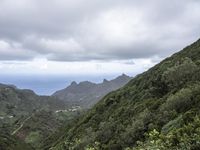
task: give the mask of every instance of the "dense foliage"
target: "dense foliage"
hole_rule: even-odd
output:
[[[58,150],[67,149],[78,149],[76,150],[84,149],[99,150],[107,149],[111,150],[132,149],[185,149],[200,149],[199,145],[200,137],[200,120],[199,122],[200,114],[199,108],[200,106],[200,40],[181,51],[166,59],[159,64],[144,73],[139,75],[132,80],[124,87],[107,95],[87,113],[70,127],[66,128],[65,133],[61,134],[59,141],[56,141],[52,149]]]
[[[0,137],[0,150],[33,150],[33,148],[27,144],[26,144],[22,141],[21,141],[15,137],[10,135],[8,134],[10,133],[6,133],[8,132],[3,129],[5,128],[1,128]]]
[[[43,139],[47,137],[54,132],[64,124],[70,120],[80,112],[76,111],[66,111],[71,108],[65,103],[57,99],[47,96],[40,96],[36,95],[33,91],[29,90],[22,90],[10,85],[0,84],[0,139],[2,140],[0,143],[0,150],[4,150],[7,146],[9,150],[10,145],[17,145],[14,143],[18,143],[18,140],[20,140],[31,145],[34,148],[38,149],[42,143]],[[11,150],[15,150],[13,147]],[[22,148],[19,150],[23,150]]]

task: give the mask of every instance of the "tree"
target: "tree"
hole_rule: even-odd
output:
[[[193,75],[198,71],[198,67],[191,59],[186,57],[187,58],[182,59],[182,60],[177,62],[174,67],[169,68],[163,73],[162,77],[162,81],[166,84],[167,84],[169,88],[178,88],[180,87],[188,81],[192,81],[190,80],[193,79]]]

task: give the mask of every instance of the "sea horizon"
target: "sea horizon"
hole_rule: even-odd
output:
[[[13,85],[20,89],[29,89],[33,91],[37,94],[40,95],[44,95],[49,96],[53,94],[55,92],[64,88],[65,88],[71,84],[71,82],[75,81],[78,83],[84,81],[88,81],[96,83],[100,83],[103,82],[103,79],[111,80],[122,74],[112,74],[90,75],[37,75],[21,74],[17,75],[7,74],[1,74],[0,77],[0,83],[5,84]]]

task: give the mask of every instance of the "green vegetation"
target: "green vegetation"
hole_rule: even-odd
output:
[[[4,132],[6,131],[1,131],[0,136],[0,149],[3,150],[33,150],[33,148],[27,144],[26,144],[22,141],[20,141],[20,140],[13,136],[9,135],[9,133]],[[2,128],[0,129],[2,130]]]
[[[0,84],[0,128],[0,149],[7,150],[26,150],[33,149],[50,150],[113,150],[166,150],[170,149],[183,150],[200,150],[200,55],[200,40],[179,52],[168,58],[146,72],[137,76],[122,88],[108,94],[91,109],[87,112],[79,111],[67,111],[66,105],[62,102],[50,97],[42,97],[35,95],[32,91],[26,90],[20,90],[13,87]]]
[[[56,113],[57,110],[65,110],[69,109],[67,104],[57,99],[51,97],[45,96],[40,96],[36,95],[33,91],[27,90],[20,90],[15,87],[7,85],[0,84],[0,130],[0,138],[3,140],[0,144],[0,150],[3,145],[3,150],[11,144],[15,145],[15,140],[17,144],[19,140],[27,143],[36,149],[39,149],[42,144],[42,141],[51,134],[57,130],[64,124],[70,120],[79,113],[78,111],[74,112],[64,112]],[[14,139],[13,143],[9,143],[9,139]],[[7,142],[8,146],[5,146]],[[11,149],[14,150],[16,149]],[[24,149],[19,149],[22,150]]]
[[[198,41],[179,52],[168,58],[146,72],[137,76],[124,87],[107,95],[97,104],[82,117],[65,128],[64,133],[60,133],[60,139],[54,142],[51,149],[56,150],[65,150],[63,149],[78,150],[82,149],[89,150],[119,150],[123,149],[158,150],[176,149],[195,150],[200,149],[200,98],[200,39]]]
[[[182,127],[176,128],[173,129],[166,134],[161,133],[155,130],[155,129],[148,134],[147,137],[148,140],[145,142],[138,142],[138,146],[135,148],[132,149],[135,150],[158,150],[156,149],[163,150],[173,149],[184,150],[188,150],[193,149],[191,150],[196,150],[200,149],[200,117],[198,116],[193,116],[189,122],[187,120],[186,123],[182,124]]]
[[[50,135],[54,133],[61,128],[62,128],[63,124],[68,124],[76,115],[77,117],[79,113],[77,112],[60,112],[58,113],[50,111],[46,111],[42,110],[44,111],[40,111],[31,116],[30,119],[27,120],[16,134],[16,136],[22,139],[36,149],[40,149],[41,146],[43,146],[43,140],[50,136]]]
[[[39,143],[41,139],[40,135],[41,134],[37,131],[33,132],[30,132],[28,136],[26,137],[25,141],[26,143],[37,144]],[[36,145],[33,147],[38,147]]]

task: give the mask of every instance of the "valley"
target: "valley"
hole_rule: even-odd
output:
[[[0,0],[0,150],[200,150],[200,0],[175,0],[171,1],[161,0],[58,0]]]
[[[60,99],[56,96],[40,96],[36,95],[33,91],[29,90],[23,90],[19,89],[15,86],[1,84],[0,89],[0,98],[1,104],[0,115],[0,125],[1,129],[7,131],[7,136],[11,137],[15,137],[20,140],[27,144],[31,147],[35,149],[40,149],[43,145],[44,140],[56,132],[56,131],[70,123],[75,118],[81,115],[93,106],[88,105],[88,103],[94,104],[110,91],[119,88],[127,83],[131,78],[125,75],[119,77],[115,80],[110,81],[106,81],[106,84],[111,86],[106,87],[103,83],[99,85],[97,84],[101,89],[101,91],[92,91],[94,96],[92,98],[90,93],[86,92],[89,87],[94,88],[95,83],[86,84],[90,82],[83,82],[76,86],[78,87],[73,87],[73,91],[75,92],[75,96],[73,101]],[[79,85],[80,85],[83,93],[85,93],[84,100],[80,102],[77,98],[80,99],[80,95],[77,94],[81,92],[77,89],[80,89]],[[66,89],[70,89],[73,84]],[[84,102],[86,105],[87,100],[87,107],[85,107]],[[90,100],[86,99],[90,97]],[[94,95],[101,95],[97,96]]]

